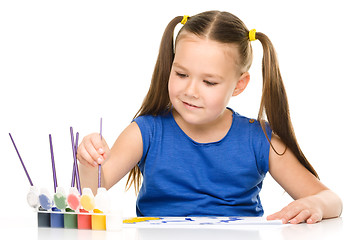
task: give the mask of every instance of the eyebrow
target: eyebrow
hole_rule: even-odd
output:
[[[223,77],[221,75],[208,73],[204,73],[203,76],[207,77],[216,78],[222,80],[223,80]],[[174,66],[179,68],[183,70],[184,71],[188,71],[188,69],[187,68],[183,66],[178,63],[174,62],[173,65]]]

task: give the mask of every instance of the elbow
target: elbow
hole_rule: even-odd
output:
[[[320,196],[321,194],[323,201],[324,199],[324,212],[323,217],[324,219],[340,217],[342,213],[343,209],[343,204],[342,200],[337,194],[330,190],[325,190],[319,193]]]

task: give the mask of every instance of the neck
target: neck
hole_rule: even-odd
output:
[[[232,124],[232,113],[229,109],[225,109],[223,113],[215,120],[211,122],[204,124],[191,124],[185,121],[177,111],[173,108],[172,113],[174,118],[176,122],[183,132],[196,142],[203,143],[215,142],[220,140],[226,136]]]

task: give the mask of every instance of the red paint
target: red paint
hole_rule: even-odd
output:
[[[80,229],[92,229],[91,219],[91,215],[85,214],[78,214],[77,217],[77,228]],[[80,209],[80,213],[88,213],[88,211],[83,210],[85,209]]]

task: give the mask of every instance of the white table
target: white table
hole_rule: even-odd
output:
[[[352,221],[348,218],[338,218],[325,220],[319,223],[310,225],[306,224],[292,225],[288,224],[282,225],[263,225],[215,226],[203,226],[168,228],[130,228],[124,227],[119,231],[114,232],[110,231],[79,230],[73,229],[43,228],[36,227],[36,214],[31,215],[23,217],[9,216],[0,216],[0,231],[3,236],[9,236],[8,239],[81,239],[85,240],[92,239],[157,240],[175,240],[200,239],[204,240],[213,239],[221,240],[232,239],[248,239],[253,240],[274,239],[293,239],[297,240],[314,239],[340,239],[353,239],[351,234],[353,226]]]

